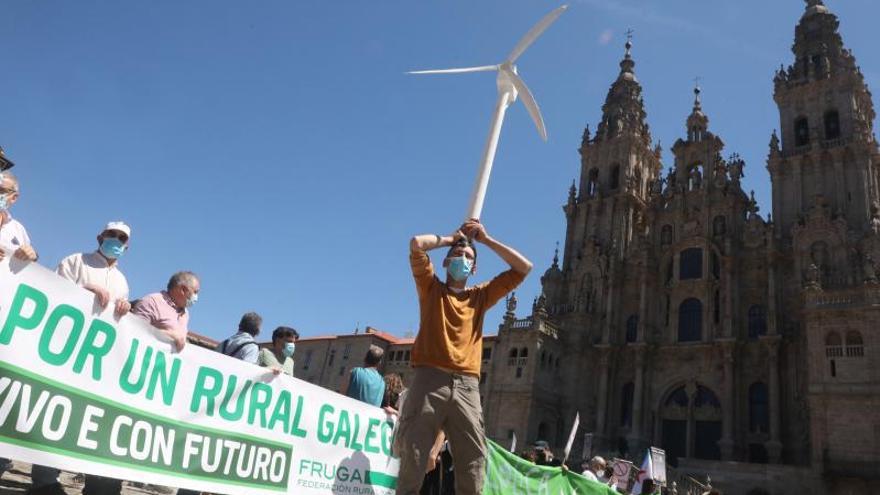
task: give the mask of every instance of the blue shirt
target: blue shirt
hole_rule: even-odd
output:
[[[232,336],[219,344],[216,350],[222,353],[237,359],[254,364],[257,364],[260,349],[253,336],[245,332],[238,332]]]
[[[375,406],[380,408],[384,396],[385,386],[384,377],[374,368],[366,368],[358,367],[351,370],[351,378],[346,395],[350,397]]]

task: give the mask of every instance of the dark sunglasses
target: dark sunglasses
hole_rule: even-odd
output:
[[[125,233],[114,231],[106,231],[102,234],[104,238],[113,238],[117,239],[123,243],[127,243],[129,239]]]

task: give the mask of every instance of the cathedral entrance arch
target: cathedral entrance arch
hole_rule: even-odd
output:
[[[675,387],[665,396],[660,405],[659,412],[661,423],[661,444],[670,459],[675,461],[680,457],[688,457],[701,459],[720,460],[720,449],[718,444],[722,433],[722,413],[720,401],[712,390],[700,384],[692,383]]]

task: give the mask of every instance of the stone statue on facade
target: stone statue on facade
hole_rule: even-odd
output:
[[[821,290],[821,271],[819,267],[815,262],[811,262],[807,268],[805,274],[805,288],[813,290]]]
[[[862,269],[864,276],[864,282],[867,284],[877,284],[878,282],[874,261],[870,253],[865,253],[863,257]]]

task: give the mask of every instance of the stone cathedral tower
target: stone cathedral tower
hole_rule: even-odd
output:
[[[581,414],[581,433],[592,433],[592,452],[640,459],[645,447],[655,445],[665,448],[673,475],[711,473],[718,486],[730,494],[876,493],[880,487],[880,269],[880,157],[873,132],[874,108],[864,77],[838,32],[839,20],[821,0],[809,0],[795,30],[794,63],[776,72],[773,96],[780,113],[780,132],[771,136],[767,165],[772,181],[772,215],[762,216],[754,196],[741,188],[745,162],[735,153],[725,158],[723,137],[713,133],[699,86],[680,138],[671,146],[674,162],[664,175],[659,148],[652,141],[630,41],[605,101],[595,135],[585,129],[580,149],[580,179],[571,185],[563,210],[567,223],[563,248],[541,279],[543,288],[528,317],[517,320],[512,300],[502,323],[491,364],[485,414],[489,436],[504,443],[515,434],[521,443],[542,439],[561,448],[576,412]]]

